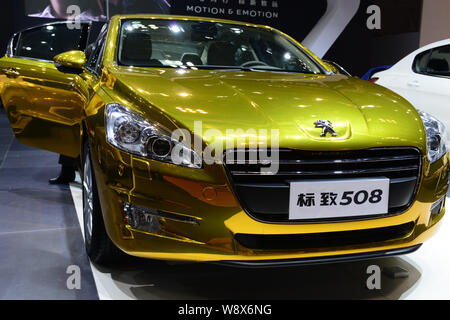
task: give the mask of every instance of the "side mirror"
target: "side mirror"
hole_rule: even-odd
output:
[[[65,52],[55,56],[53,60],[56,68],[61,72],[66,73],[79,74],[83,72],[87,62],[86,54],[82,51],[78,51],[74,50],[76,51],[71,51]]]

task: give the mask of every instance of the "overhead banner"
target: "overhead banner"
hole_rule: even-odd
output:
[[[30,17],[43,18],[66,19],[73,16],[79,16],[81,20],[94,21],[106,21],[108,17],[118,14],[152,13],[157,14],[171,14],[171,0],[25,0],[25,14]]]
[[[286,1],[282,4],[282,0],[178,0],[173,2],[173,12],[186,15],[196,15],[212,16],[222,18],[240,20],[245,19],[243,20],[253,19],[253,20],[267,23],[273,20],[277,20],[281,18],[281,14],[282,6],[287,4]]]
[[[167,14],[193,16],[200,16],[227,19],[259,24],[269,25],[280,29],[284,31],[295,30],[290,32],[299,39],[305,38],[326,12],[329,1],[340,1],[338,0],[299,0],[295,2],[284,0],[24,0],[25,15],[30,18],[53,19],[72,19],[76,17],[84,21],[106,22],[108,18],[118,14]]]
[[[300,40],[306,37],[313,28],[325,13],[328,7],[327,2],[331,0],[299,0],[295,1],[281,0],[175,0],[171,1],[171,13],[176,15],[199,16],[218,18],[241,21],[257,24],[269,25],[296,36]]]
[[[267,23],[273,20],[278,20],[281,16],[280,11],[285,2],[282,5],[281,0],[168,0],[99,0],[95,1],[79,0],[25,0],[25,7],[26,15],[30,17],[45,18],[66,18],[74,14],[74,11],[78,11],[83,20],[102,21],[113,15],[118,14],[148,13],[159,14],[171,14],[214,16],[222,18],[235,19],[253,20]]]

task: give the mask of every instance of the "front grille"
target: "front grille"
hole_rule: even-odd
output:
[[[395,226],[362,230],[323,233],[307,234],[271,235],[236,234],[235,239],[243,246],[249,249],[264,250],[290,250],[313,249],[336,247],[359,245],[387,241],[403,238],[411,233],[415,224],[411,222],[406,224]]]
[[[418,188],[421,170],[421,152],[414,148],[384,148],[353,151],[341,151],[337,152],[321,151],[279,150],[279,170],[274,174],[262,174],[260,169],[270,167],[270,163],[259,158],[259,154],[246,150],[232,150],[226,152],[224,162],[238,198],[241,204],[249,215],[256,219],[264,222],[281,223],[299,223],[303,220],[289,220],[289,181],[344,179],[382,177],[390,178],[389,210],[388,214],[370,217],[375,218],[398,214],[405,211],[411,206]],[[354,220],[365,217],[353,217],[348,219]]]

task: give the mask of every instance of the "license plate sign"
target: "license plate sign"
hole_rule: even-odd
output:
[[[367,216],[384,214],[388,213],[390,179],[386,178],[366,178],[364,179],[328,180],[313,180],[297,182],[294,181],[290,183],[289,220],[300,220],[340,218]]]

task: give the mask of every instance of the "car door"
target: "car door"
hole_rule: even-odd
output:
[[[15,35],[11,41],[8,54],[0,60],[0,77],[3,84],[2,92],[2,100],[11,125],[18,140],[24,144],[58,153],[72,157],[77,157],[79,153],[81,125],[81,120],[86,97],[82,89],[80,76],[59,72],[53,64],[53,57],[63,52],[74,50],[85,50],[88,39],[90,23],[81,23],[79,28],[74,28],[63,22],[43,25],[25,30]]]
[[[419,54],[415,57],[410,75],[404,82],[403,87],[405,97],[418,109],[434,115],[446,125],[449,138],[450,136],[450,49],[450,45],[446,45],[423,52]]]

